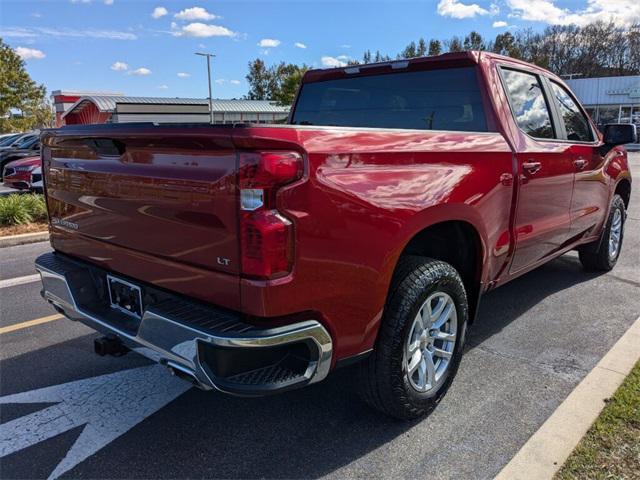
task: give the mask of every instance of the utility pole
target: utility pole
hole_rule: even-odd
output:
[[[203,56],[207,58],[208,83],[209,95],[209,106],[210,124],[214,124],[214,118],[212,100],[212,94],[211,71],[211,58],[216,56],[213,54],[196,52],[195,55]]]

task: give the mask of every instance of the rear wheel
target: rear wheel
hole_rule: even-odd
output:
[[[385,310],[384,316],[374,351],[360,366],[360,390],[365,401],[375,408],[391,416],[401,419],[410,419],[426,415],[432,411],[446,393],[457,370],[464,345],[468,315],[467,299],[463,283],[457,271],[450,265],[444,262],[421,257],[404,257],[401,261],[396,271]]]
[[[624,226],[626,218],[626,211],[624,202],[620,196],[616,194],[613,199],[611,209],[606,223],[603,229],[600,239],[592,244],[582,247],[579,251],[579,258],[584,268],[589,271],[610,271],[615,265],[620,255],[624,233]]]

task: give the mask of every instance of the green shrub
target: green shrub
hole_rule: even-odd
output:
[[[30,213],[33,218],[33,222],[41,222],[47,220],[47,212],[46,203],[43,195],[35,194],[29,194],[25,195],[21,195],[22,200],[25,204],[27,209]]]
[[[32,194],[11,194],[7,196],[0,196],[0,226],[8,226],[25,224],[35,222],[45,221],[47,217],[46,204],[42,195]]]

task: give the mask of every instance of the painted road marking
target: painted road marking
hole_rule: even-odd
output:
[[[8,279],[0,280],[0,289],[36,282],[40,280],[40,274],[33,274],[30,275]]]
[[[42,324],[50,322],[64,318],[64,316],[59,314],[56,314],[32,320],[23,322],[16,324],[3,327],[0,327],[0,335],[3,334],[23,329]]]
[[[21,403],[56,403],[51,406],[0,425],[0,459],[80,426],[84,428],[65,456],[50,474],[48,479],[54,479],[70,470],[191,388],[190,384],[168,374],[167,369],[159,365],[151,365],[16,394],[0,397],[0,404]]]

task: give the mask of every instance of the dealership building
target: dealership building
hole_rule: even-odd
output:
[[[635,123],[640,133],[640,76],[624,76],[620,77],[609,77],[576,79],[568,80],[567,83],[600,128],[607,123]]]
[[[132,97],[114,93],[95,93],[63,91],[59,90],[52,93],[56,114],[56,122],[58,126],[76,124],[117,123],[145,122],[164,123],[210,123],[209,99],[145,97]],[[214,99],[212,103],[214,124],[219,124],[248,122],[255,123],[272,123],[285,120],[289,112],[289,106],[282,106],[270,101],[244,100],[231,99],[227,100]]]

